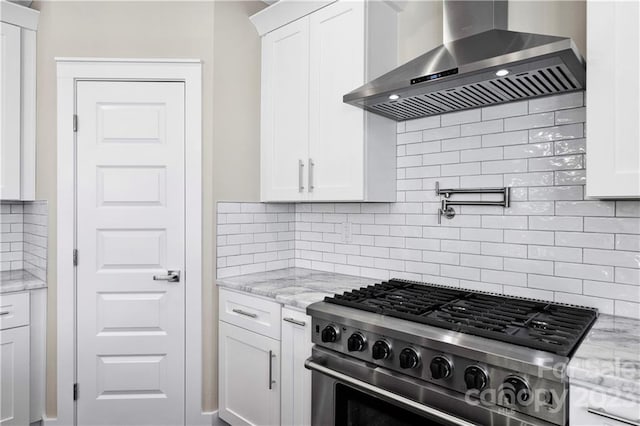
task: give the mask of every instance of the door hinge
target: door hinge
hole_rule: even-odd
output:
[[[78,384],[76,383],[74,383],[73,388],[73,399],[74,401],[78,400]]]
[[[78,118],[77,114],[74,114],[73,117],[73,131],[76,132],[77,132],[78,128]]]
[[[78,265],[78,251],[79,250],[75,249],[73,251],[73,265],[76,266]]]

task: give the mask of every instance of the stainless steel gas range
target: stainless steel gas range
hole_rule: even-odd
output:
[[[312,339],[315,345],[305,366],[312,371],[312,425],[388,426],[393,425],[568,425],[568,382],[565,370],[572,354],[597,317],[597,310],[528,299],[511,297],[401,280],[392,280],[329,298],[309,306],[306,311],[312,318]]]

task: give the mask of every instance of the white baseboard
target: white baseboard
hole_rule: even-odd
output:
[[[226,423],[219,419],[218,414],[218,410],[207,412],[202,412],[199,424],[201,425],[222,426],[226,426]],[[51,418],[44,415],[43,414],[42,423],[43,426],[74,426],[72,425],[65,425],[59,424],[57,418]]]

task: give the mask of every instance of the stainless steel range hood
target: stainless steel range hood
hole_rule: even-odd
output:
[[[490,1],[478,1],[444,0],[444,44],[379,77],[343,97],[344,102],[360,107],[377,114],[399,121],[450,112],[584,89],[585,85],[585,63],[571,38],[507,31],[507,2],[502,0]]]

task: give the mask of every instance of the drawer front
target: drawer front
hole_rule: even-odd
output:
[[[27,325],[29,324],[29,293],[16,293],[14,294],[4,294],[0,295],[0,330],[12,328]]]
[[[625,399],[579,386],[571,385],[570,390],[570,426],[626,426],[635,425],[640,426],[640,402]]]
[[[281,310],[281,304],[242,293],[220,289],[219,310],[219,319],[223,321],[249,330],[274,339],[280,340],[281,330],[280,326]]]

